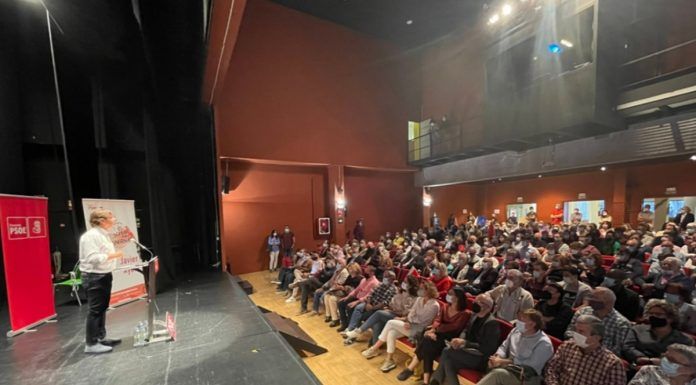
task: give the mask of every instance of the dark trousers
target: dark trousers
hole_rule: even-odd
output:
[[[447,348],[443,350],[439,360],[439,365],[431,377],[431,381],[435,381],[441,385],[459,385],[457,374],[460,369],[471,369],[482,370],[486,359],[489,357],[484,357],[480,352],[472,349],[455,349]]]
[[[291,284],[294,280],[294,268],[290,268],[282,267],[280,272],[278,281],[280,281],[279,289],[284,290],[288,290],[289,288],[289,284]]]
[[[300,284],[301,296],[301,310],[307,310],[307,307],[309,294],[314,292],[314,291],[322,286],[322,283],[315,277],[311,277],[304,281]]]
[[[82,275],[83,285],[87,294],[88,312],[86,323],[86,345],[92,345],[97,344],[98,340],[106,337],[105,321],[106,317],[106,311],[109,305],[112,285],[112,273],[105,274],[85,273]]]
[[[457,337],[460,333],[450,333],[447,335],[436,333],[436,341],[424,336],[422,336],[419,340],[415,351],[417,358],[423,362],[423,369],[424,373],[432,373],[434,360],[439,356],[445,347],[445,340]]]
[[[338,310],[340,318],[340,323],[342,328],[347,328],[349,321],[354,309],[347,306],[350,303],[356,300],[356,297],[350,297],[338,302]]]

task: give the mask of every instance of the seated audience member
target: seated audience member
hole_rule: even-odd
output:
[[[458,385],[457,371],[466,368],[484,371],[487,359],[496,351],[500,337],[500,327],[498,322],[492,314],[494,301],[487,293],[477,295],[472,306],[473,315],[470,319],[466,328],[459,337],[451,340],[449,347],[443,350],[439,360],[439,366],[432,376],[430,384],[451,385]]]
[[[696,305],[692,304],[692,300],[691,291],[682,285],[678,284],[668,284],[665,289],[664,299],[677,307],[680,317],[680,330],[693,335],[696,335]]]
[[[495,303],[494,312],[495,316],[504,320],[509,321],[516,319],[519,312],[533,308],[534,304],[533,297],[529,292],[522,288],[524,281],[522,274],[519,270],[509,270],[504,284],[497,287],[489,292]]]
[[[537,385],[541,383],[542,370],[547,362],[553,355],[553,346],[548,336],[541,330],[543,323],[541,314],[532,308],[521,312],[515,327],[495,353],[488,361],[488,366],[491,370],[479,381],[478,385],[522,384],[529,385]]]
[[[642,254],[637,249],[637,240],[629,240],[625,248],[620,249],[616,256],[615,260],[611,267],[612,270],[620,270],[626,273],[627,279],[630,279],[632,283],[641,286],[645,283],[643,275],[643,265],[642,267],[643,259]]]
[[[531,277],[527,278],[524,285],[524,289],[531,293],[534,299],[540,299],[544,295],[543,291],[547,281],[546,277],[546,273],[548,269],[548,264],[547,266],[545,262],[537,261],[532,264],[533,269]]]
[[[382,282],[371,290],[368,296],[358,300],[358,304],[354,307],[348,323],[347,331],[352,331],[357,328],[362,320],[368,318],[371,314],[388,306],[392,298],[397,292],[397,288],[395,284],[396,277],[394,271],[385,271]]]
[[[374,313],[357,329],[346,335],[354,341],[369,329],[372,329],[372,335],[367,347],[375,344],[385,325],[388,321],[397,317],[406,317],[416,300],[419,287],[418,278],[412,275],[408,275],[405,280],[401,283],[399,291],[392,299],[387,310],[379,310]]]
[[[573,316],[573,309],[562,301],[564,290],[560,284],[553,282],[549,282],[544,288],[541,300],[536,304],[535,309],[541,313],[544,321],[544,327],[543,331],[549,335],[560,339],[564,339],[564,334]]]
[[[616,297],[615,309],[630,321],[636,320],[641,312],[641,302],[639,294],[629,289],[623,284],[626,279],[626,273],[620,270],[610,270],[601,285],[613,291]]]
[[[659,365],[647,365],[642,367],[633,378],[628,385],[693,385],[696,381],[696,347],[678,344],[673,344],[668,347],[666,352]]]
[[[669,345],[676,343],[687,345],[693,345],[691,338],[685,335],[678,330],[679,318],[678,312],[675,306],[670,304],[663,300],[657,299],[651,299],[645,306],[645,317],[649,322],[649,324],[638,324],[632,327],[624,342],[623,353],[624,358],[630,362],[640,365],[651,364],[655,365],[659,364],[660,357],[666,350]]]
[[[494,258],[488,257],[483,257],[480,270],[474,268],[470,270],[470,274],[465,280],[461,281],[465,291],[475,295],[484,292],[489,291],[492,287],[497,279],[498,274],[493,265]]]
[[[326,258],[324,268],[313,274],[299,284],[301,295],[301,303],[300,314],[308,313],[307,306],[309,295],[326,283],[332,278],[336,270],[336,262],[331,258]]]
[[[600,228],[600,237],[596,243],[594,244],[599,250],[602,255],[613,255],[620,249],[620,245],[619,241],[615,238],[615,232],[611,229],[605,229],[606,223],[603,223],[602,228]],[[602,236],[602,230],[606,230]]]
[[[329,315],[332,320],[329,324],[330,327],[334,327],[340,325],[340,315],[338,309],[338,301],[346,296],[359,285],[363,279],[361,267],[356,263],[349,263],[346,268],[349,274],[343,283],[336,281],[324,296],[325,309],[328,317]]]
[[[376,343],[372,346],[362,352],[362,354],[365,358],[370,359],[379,355],[381,346],[387,344],[387,357],[380,368],[383,372],[387,372],[395,368],[396,364],[393,359],[397,339],[405,336],[413,339],[418,335],[424,331],[426,327],[430,325],[439,312],[440,306],[437,300],[438,293],[434,285],[431,281],[424,281],[421,285],[418,291],[418,297],[411,309],[406,317],[397,317],[387,322],[380,334]]]
[[[544,258],[545,262],[550,263],[550,267],[547,273],[547,279],[557,282],[563,281],[563,272],[567,269],[573,267],[572,261],[569,255],[559,254],[561,255],[548,256]]]
[[[660,244],[654,247],[648,260],[648,262],[652,263],[658,260],[660,255],[671,255],[677,257],[681,260],[683,259],[683,255],[681,253],[681,248],[675,244],[671,236],[667,235],[663,235],[660,239]]]
[[[445,264],[441,262],[435,262],[434,267],[431,271],[430,279],[435,285],[438,291],[440,300],[444,300],[451,287],[453,283],[447,272],[447,269]]]
[[[620,358],[601,344],[605,331],[602,321],[591,315],[583,315],[576,320],[576,330],[572,335],[572,339],[562,344],[547,365],[543,382],[547,385],[624,385],[626,381],[626,374]]]
[[[652,282],[644,284],[642,288],[644,296],[651,298],[662,298],[667,284],[679,284],[688,287],[693,287],[692,279],[684,274],[682,270],[682,263],[677,257],[666,257],[660,263],[662,270],[661,274],[657,275]]]
[[[322,303],[325,303],[324,298],[325,296],[334,285],[342,285],[350,275],[347,269],[341,265],[345,264],[345,259],[341,257],[337,260],[331,260],[331,258],[327,259],[326,266],[327,269],[332,269],[335,271],[331,278],[319,288],[315,290],[312,305],[314,315],[319,315],[319,308]],[[325,317],[324,321],[328,323],[332,320],[327,306],[325,304]]]
[[[408,379],[412,374],[417,365],[421,362],[423,363],[423,382],[427,384],[433,371],[433,365],[434,361],[440,354],[445,347],[445,341],[459,336],[466,325],[470,316],[466,310],[467,306],[467,301],[465,293],[461,287],[455,287],[448,292],[445,305],[441,307],[437,317],[433,321],[432,325],[427,328],[421,338],[418,339],[415,351],[415,356],[407,367],[396,377],[401,381]]]
[[[603,281],[606,274],[606,271],[603,266],[603,260],[601,254],[590,254],[584,257],[583,258],[583,263],[585,268],[584,272],[584,281],[591,286],[594,287],[601,285]]]
[[[374,274],[374,267],[368,265],[364,270],[364,277],[357,287],[353,290],[345,297],[338,300],[338,309],[341,325],[338,331],[343,332],[348,326],[349,321],[353,311],[357,305],[365,301],[374,288],[378,286],[379,282]]]
[[[589,306],[584,306],[577,310],[566,332],[566,338],[572,338],[573,332],[575,332],[575,325],[577,318],[583,315],[593,315],[600,319],[605,327],[605,334],[601,343],[615,354],[620,355],[626,337],[632,326],[630,322],[614,308],[616,301],[616,297],[614,292],[604,287],[594,288],[594,290],[588,297]]]
[[[680,211],[675,218],[674,221],[681,231],[685,231],[690,223],[694,223],[695,219],[694,215],[691,210],[690,206],[683,206]]]
[[[310,274],[315,274],[323,268],[323,262],[319,259],[317,254],[311,254],[302,249],[297,252],[293,273],[293,281],[288,285],[288,289],[292,290],[285,302],[289,303],[300,300],[299,292],[300,290],[299,284],[306,280]]]
[[[577,308],[582,304],[584,299],[592,290],[591,286],[579,281],[580,274],[580,270],[574,267],[572,267],[563,271],[563,281],[562,285],[564,290],[564,294],[563,301],[573,308]]]

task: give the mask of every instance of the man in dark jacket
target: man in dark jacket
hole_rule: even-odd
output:
[[[457,373],[460,369],[466,368],[484,371],[489,356],[494,354],[500,342],[500,327],[492,312],[494,302],[490,295],[485,293],[477,296],[471,308],[475,314],[471,317],[467,326],[459,337],[451,340],[449,347],[443,350],[437,370],[433,373],[431,381],[443,385],[459,385]]]
[[[627,274],[623,270],[613,269],[606,273],[606,275],[602,286],[606,287],[613,291],[616,297],[615,309],[630,321],[634,321],[642,314],[639,295],[632,290],[628,289],[624,286],[623,281],[627,278]]]

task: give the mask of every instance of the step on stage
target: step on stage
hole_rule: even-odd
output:
[[[17,336],[11,339],[0,338],[0,384],[42,385],[51,384],[79,385],[86,384],[105,385],[188,384],[298,384],[307,385],[320,383],[280,334],[273,329],[232,277],[224,273],[199,274],[156,297],[162,319],[165,311],[170,311],[176,319],[177,341],[134,348],[132,333],[138,322],[147,318],[147,305],[145,301],[139,301],[111,310],[107,314],[107,330],[110,337],[124,339],[112,352],[97,356],[83,354],[86,306],[64,305],[58,307],[58,323],[41,325],[33,332]],[[9,328],[6,307],[0,314],[0,331],[4,334]]]

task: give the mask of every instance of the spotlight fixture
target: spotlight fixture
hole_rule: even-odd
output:
[[[542,178],[542,174],[540,174],[536,177],[538,178]]]
[[[502,178],[499,178],[496,180],[501,181],[502,181]]]
[[[556,54],[562,52],[562,48],[559,44],[555,43],[553,43],[548,46],[549,53],[550,52]]]
[[[565,39],[563,39],[559,42],[564,46],[570,48],[574,47],[573,46],[573,43]]]
[[[603,165],[600,169],[600,171],[604,172],[605,171],[608,169],[604,166]]]
[[[696,154],[692,155],[689,159],[692,161],[696,161]]]
[[[406,24],[409,25],[413,24],[413,20],[410,19],[406,21]]]
[[[489,18],[488,23],[490,24],[494,24],[499,21],[500,17],[499,14],[496,13]]]
[[[512,10],[512,6],[509,4],[504,4],[502,8],[502,12],[503,16],[507,16],[511,14],[513,9]]]
[[[428,207],[430,207],[431,206],[433,201],[431,197],[424,197],[423,200],[423,206]]]

